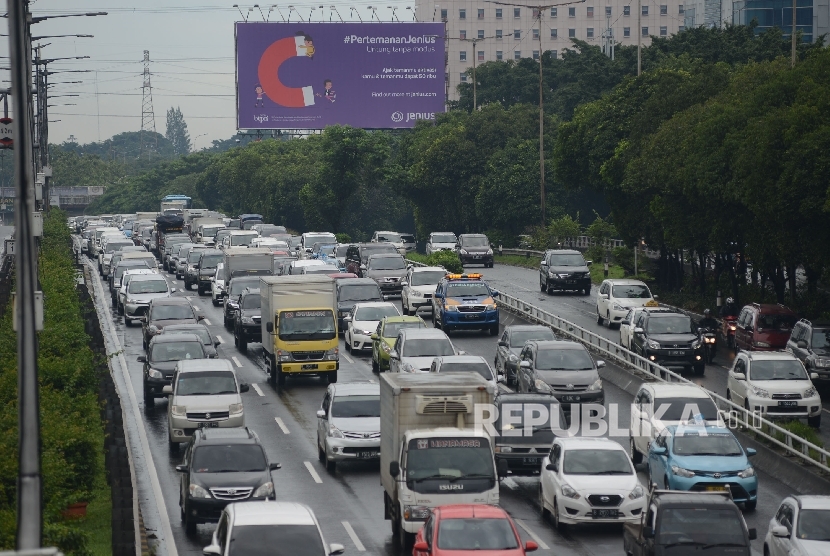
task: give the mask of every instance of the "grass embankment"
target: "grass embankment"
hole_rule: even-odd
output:
[[[104,433],[101,421],[95,355],[92,351],[75,285],[75,270],[70,248],[70,232],[66,225],[66,214],[54,208],[45,220],[39,260],[39,277],[44,296],[44,330],[39,333],[38,365],[39,369],[44,517],[44,546],[57,546],[67,556],[111,555],[111,494],[106,481],[104,459]],[[16,524],[16,486],[18,466],[18,431],[16,334],[12,329],[12,312],[9,306],[0,322],[0,430],[5,431],[0,437],[0,549],[14,549]],[[79,520],[65,520],[62,513],[70,503],[89,502],[87,517]]]

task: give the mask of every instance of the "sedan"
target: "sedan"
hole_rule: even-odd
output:
[[[383,302],[356,303],[352,310],[344,319],[346,330],[344,334],[344,342],[347,351],[360,351],[372,348],[372,341],[371,337],[376,331],[381,320],[386,317],[400,316],[398,309],[393,303]]]

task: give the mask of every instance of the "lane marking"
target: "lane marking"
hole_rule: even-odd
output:
[[[216,334],[218,335],[216,335],[218,342],[219,340],[220,344],[224,344],[225,342],[221,335]]]
[[[511,477],[507,477],[502,480],[502,484],[512,490],[517,490],[519,486]]]
[[[283,433],[287,435],[291,433],[290,432],[289,430],[286,426],[281,418],[277,417],[276,416],[275,420],[278,426],[279,426]]]
[[[826,409],[827,408],[822,408],[822,411],[829,413],[830,413],[830,410]]]
[[[539,546],[540,550],[549,550],[549,546],[521,520],[514,518],[514,521],[535,541]]]
[[[203,322],[207,325],[210,326],[212,325],[210,321],[206,318],[204,320],[203,318]]]
[[[237,366],[237,367],[242,368],[242,366],[243,366],[239,360],[236,356],[232,356],[232,359]]]
[[[316,471],[313,467],[310,461],[305,461],[304,464],[308,471],[311,475],[316,484],[322,484],[322,480]]]
[[[362,552],[365,551],[365,547],[359,539],[354,530],[348,521],[341,521],[342,524],[355,545],[358,551]]]
[[[253,383],[252,386],[259,396],[264,396],[264,394],[261,389],[257,383]]]
[[[342,353],[343,357],[351,364],[354,364],[354,360],[352,360],[346,353]]]

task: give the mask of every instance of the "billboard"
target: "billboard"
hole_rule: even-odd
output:
[[[372,129],[413,127],[418,119],[432,119],[445,108],[444,23],[237,23],[236,27],[237,89],[237,128],[242,129],[321,129],[329,125],[339,124]]]

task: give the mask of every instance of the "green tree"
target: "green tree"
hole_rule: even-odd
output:
[[[187,125],[179,107],[175,108],[171,108],[167,111],[166,126],[166,132],[165,136],[172,145],[174,154],[179,156],[188,154],[191,150],[191,143]]]

